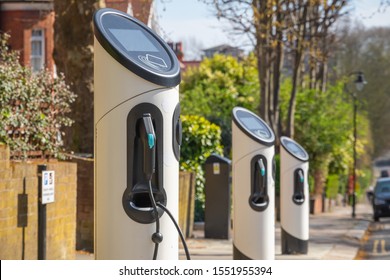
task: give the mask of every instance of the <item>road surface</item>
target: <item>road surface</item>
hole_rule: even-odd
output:
[[[358,259],[373,260],[390,260],[390,218],[381,218],[379,222],[371,222],[368,232],[358,254]]]

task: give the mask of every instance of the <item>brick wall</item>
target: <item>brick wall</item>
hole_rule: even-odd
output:
[[[78,159],[73,159],[73,162],[77,163],[77,215],[76,242],[76,246],[77,250],[85,250],[89,252],[93,252],[94,244],[94,167],[93,160],[89,161]]]
[[[0,143],[0,259],[11,259],[15,260],[22,259],[37,259],[37,220],[38,202],[37,197],[38,189],[37,168],[38,162],[27,163],[9,161],[9,149],[4,145]],[[75,259],[76,207],[76,180],[77,164],[73,163],[52,161],[54,162],[46,162],[48,170],[55,170],[55,202],[47,205],[47,234],[46,253],[47,259]],[[27,227],[18,227],[18,213],[22,212],[18,207],[18,196],[24,193],[28,195],[27,211]]]

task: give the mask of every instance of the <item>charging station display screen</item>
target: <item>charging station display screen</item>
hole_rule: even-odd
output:
[[[306,156],[305,155],[305,154],[298,146],[291,142],[290,141],[287,145],[287,148],[292,152],[295,154],[300,155],[302,157]]]
[[[234,120],[239,127],[257,141],[261,141],[269,144],[273,143],[275,139],[274,135],[272,131],[264,121],[254,114],[248,110],[240,107],[233,108],[233,114]]]
[[[308,159],[308,155],[304,149],[295,142],[292,141],[285,137],[283,137],[281,142],[282,142],[283,145],[290,153],[303,160],[307,160]]]
[[[116,60],[133,73],[155,84],[167,86],[175,86],[179,84],[181,79],[180,74],[180,64],[175,54],[163,40],[149,28],[139,21],[125,13],[112,9],[101,9],[94,14],[94,31],[96,39],[112,58]]]
[[[252,117],[243,117],[245,118],[241,118],[242,123],[251,131],[259,136],[263,138],[269,138],[270,136],[270,134],[266,127],[260,122],[256,119]]]
[[[108,37],[107,38],[114,47],[120,52],[125,55],[126,59],[142,67],[152,71],[168,72],[172,65],[172,61],[166,50],[158,40],[150,33],[138,25],[138,24],[123,17],[110,14],[106,14],[102,19],[103,27],[107,33]]]
[[[158,50],[148,39],[140,30],[126,29],[112,29],[112,28],[108,30],[112,33],[112,34],[120,43],[127,51],[134,52],[144,51],[145,52],[158,52]]]

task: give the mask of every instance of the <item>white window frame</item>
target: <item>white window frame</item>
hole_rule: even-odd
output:
[[[34,73],[41,71],[43,68],[44,70],[45,60],[45,34],[44,29],[36,28],[34,29],[32,29],[31,33],[30,48],[31,46],[30,55],[30,62],[31,68]],[[41,55],[33,54],[32,51],[32,46],[33,42],[41,42]],[[39,69],[35,68],[34,69],[33,59],[37,59],[35,58],[40,58],[40,64]],[[38,36],[33,34],[34,32],[35,31],[41,31],[41,34],[39,35]]]

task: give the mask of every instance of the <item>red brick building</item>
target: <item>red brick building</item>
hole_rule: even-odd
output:
[[[53,0],[0,0],[0,32],[4,32],[12,35],[9,42],[11,49],[20,51],[20,61],[22,65],[30,65],[35,72],[45,68],[55,73],[55,64],[53,58],[54,43],[53,39],[54,31],[54,23],[55,17]],[[134,16],[150,26],[151,24],[152,12],[151,14],[153,0],[105,0],[106,7],[114,8],[128,13]]]
[[[8,33],[12,36],[9,42],[11,49],[20,51],[20,62],[24,65],[30,65],[34,71],[38,71],[47,67],[50,71],[54,71],[54,62],[52,56],[54,46],[53,41],[53,25],[54,21],[53,0],[42,1],[34,0],[26,1],[4,0],[0,0],[0,31]]]

